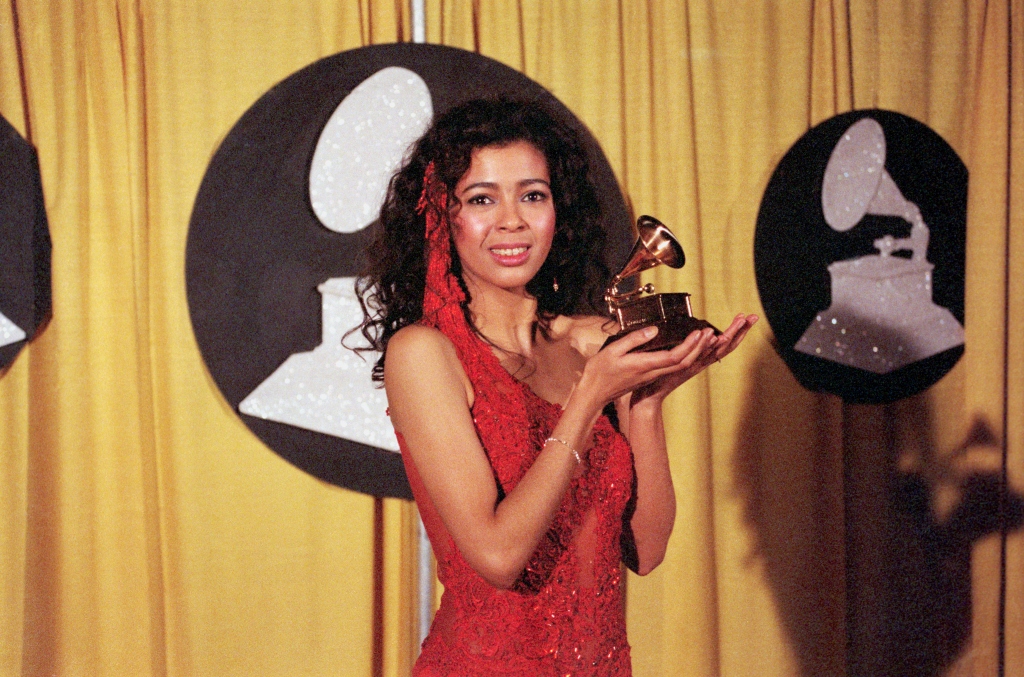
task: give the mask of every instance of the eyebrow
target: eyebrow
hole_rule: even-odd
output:
[[[499,184],[493,182],[480,181],[469,185],[464,188],[462,192],[463,193],[476,188],[497,188]],[[538,183],[550,188],[549,182],[539,178],[532,178],[522,180],[517,183],[517,187],[523,187]]]

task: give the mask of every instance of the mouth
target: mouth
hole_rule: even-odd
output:
[[[528,259],[530,247],[526,245],[511,245],[509,246],[493,247],[489,249],[490,253],[501,265],[512,266],[520,265]]]
[[[494,247],[490,249],[496,256],[509,257],[518,256],[522,254],[525,254],[529,247],[525,247],[521,245],[517,247]]]

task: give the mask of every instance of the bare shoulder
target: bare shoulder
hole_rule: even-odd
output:
[[[452,343],[444,334],[435,328],[417,324],[413,324],[400,329],[388,342],[384,372],[384,383],[389,395],[389,401],[393,399],[393,395],[400,391],[429,392],[458,384],[466,394],[467,404],[472,406],[472,388]]]
[[[589,358],[598,352],[608,337],[616,333],[618,326],[614,321],[607,317],[588,315],[580,315],[576,316],[560,316],[551,324],[554,333],[567,335],[574,348],[582,354],[585,358]]]
[[[435,328],[420,324],[412,324],[402,328],[392,336],[388,343],[388,356],[392,356],[392,352],[403,355],[408,352],[431,351],[451,351],[454,355],[454,347],[451,342],[442,332]]]

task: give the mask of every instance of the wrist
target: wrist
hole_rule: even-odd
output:
[[[551,442],[559,444],[564,447],[569,451],[576,462],[577,466],[582,465],[582,458],[579,452],[567,441],[557,437],[551,436],[546,439],[544,443],[545,448]]]
[[[629,407],[630,417],[633,418],[643,417],[660,418],[662,413],[662,407],[665,397],[657,394],[637,399],[631,398]]]
[[[585,369],[579,381],[574,385],[566,402],[565,411],[567,412],[571,409],[578,412],[592,426],[601,414],[606,403],[601,401],[599,397],[595,396],[593,387]]]

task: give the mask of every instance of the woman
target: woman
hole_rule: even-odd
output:
[[[652,570],[663,558],[676,513],[662,422],[661,403],[672,390],[736,347],[756,318],[741,314],[721,336],[697,331],[671,351],[629,352],[654,337],[653,330],[640,330],[600,350],[614,324],[604,317],[576,314],[596,301],[608,273],[599,262],[603,243],[598,202],[588,176],[587,158],[577,135],[536,104],[504,100],[477,100],[458,107],[437,119],[393,180],[382,213],[380,235],[369,251],[372,269],[360,286],[369,295],[363,332],[383,354],[374,371],[386,387],[392,419],[415,498],[435,552],[444,597],[413,673],[417,675],[629,675],[630,661],[625,631],[620,560],[624,558],[642,575]],[[617,413],[618,431],[602,412],[612,402]]]

